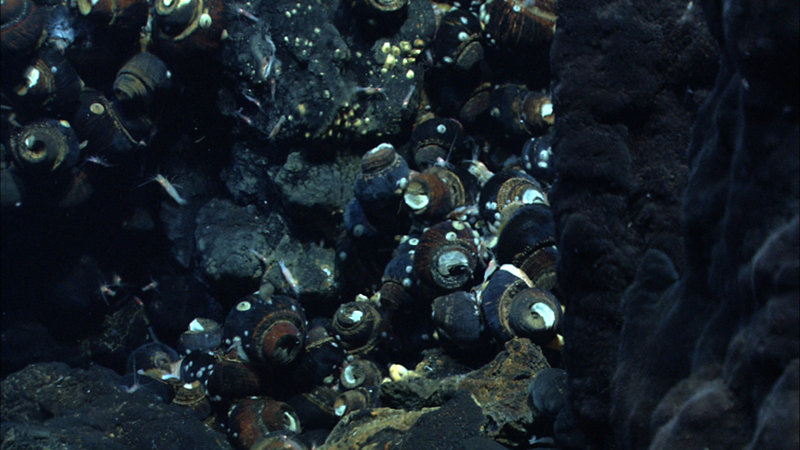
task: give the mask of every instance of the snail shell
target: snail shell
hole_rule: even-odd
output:
[[[26,175],[42,175],[52,173],[57,171],[61,173],[75,165],[79,157],[80,150],[77,136],[68,122],[62,120],[48,119],[26,125],[12,134],[9,143],[9,148],[16,164]]]
[[[23,74],[23,79],[14,91],[18,101],[24,101],[24,108],[46,108],[51,111],[58,112],[63,112],[71,109],[77,101],[82,87],[82,82],[77,72],[69,61],[59,52],[53,49],[44,49],[39,52],[38,57],[34,63],[26,68]]]
[[[39,46],[44,38],[44,30],[45,14],[43,10],[39,9],[32,0],[4,0],[0,5],[0,42],[2,42],[2,52],[4,57],[15,58],[33,53]]]
[[[154,95],[160,90],[168,86],[171,75],[165,63],[152,53],[144,51],[135,55],[123,65],[117,73],[113,86],[115,97],[124,104],[141,103],[148,107],[152,102]]]
[[[478,269],[478,234],[465,222],[447,220],[439,223],[427,229],[420,238],[413,257],[413,269],[422,287],[434,293],[450,292],[468,287],[473,280]]]
[[[369,301],[355,301],[341,304],[333,316],[331,328],[346,350],[347,354],[365,355],[375,349],[385,328],[385,322],[380,311]]]
[[[519,268],[539,287],[545,289],[552,289],[556,284],[555,266],[557,257],[557,250],[555,246],[555,224],[550,208],[541,204],[526,204],[516,209],[500,230],[494,251],[498,264],[511,264]]]
[[[262,394],[267,386],[264,372],[261,367],[241,359],[235,350],[218,357],[216,362],[210,367],[206,365],[204,370],[197,375],[200,379],[205,378],[205,386],[208,394],[212,400],[217,401],[229,398],[239,398],[251,395]],[[193,351],[187,358],[199,353]]]
[[[561,326],[562,318],[562,311],[561,304],[553,294],[546,290],[535,287],[531,287],[520,291],[512,295],[508,316],[508,324],[511,330],[516,336],[529,338],[533,342],[539,345],[545,345],[554,339]]]
[[[548,94],[530,91],[523,85],[513,84],[503,84],[492,91],[490,99],[491,107],[490,114],[498,125],[507,133],[513,136],[536,136],[544,134],[555,121],[553,102]]]
[[[195,416],[202,420],[211,415],[211,405],[209,400],[206,395],[204,387],[200,381],[196,380],[194,381],[180,384],[176,390],[172,403],[189,409]]]
[[[306,342],[304,352],[298,359],[298,363],[293,370],[297,378],[302,379],[307,385],[315,385],[321,383],[325,377],[334,373],[335,369],[341,366],[345,357],[344,349],[337,341],[330,330],[330,319],[324,318],[315,318],[311,323],[306,334]]]
[[[127,361],[126,368],[129,372],[147,371],[153,369],[157,369],[162,372],[170,374],[173,370],[173,364],[179,361],[179,354],[172,348],[164,344],[157,342],[152,342],[143,345],[134,350],[129,356]]]
[[[306,429],[326,428],[330,428],[335,425],[339,418],[334,415],[333,404],[339,393],[331,388],[326,386],[316,386],[308,392],[301,393],[292,397],[287,402],[297,414],[301,422]]]
[[[466,124],[472,124],[482,115],[488,111],[491,105],[490,99],[493,88],[491,83],[487,81],[479,85],[466,95],[458,110],[458,118]]]
[[[553,157],[552,140],[553,134],[551,129],[548,133],[542,136],[528,139],[523,147],[522,151],[522,155],[525,171],[539,181],[551,184],[555,177],[555,172],[552,161]]]
[[[509,264],[505,264],[492,274],[488,281],[481,288],[479,294],[479,301],[487,327],[498,342],[506,342],[516,335],[510,324],[512,298],[519,292],[532,286],[532,282],[517,268]]]
[[[552,40],[556,25],[557,15],[556,0],[539,0],[535,2],[520,0],[487,0],[480,6],[479,17],[485,28],[487,34],[494,43],[501,47],[522,51],[538,48],[548,49]]]
[[[227,420],[230,434],[241,448],[251,448],[257,440],[273,431],[289,431],[299,433],[301,430],[300,419],[290,406],[286,403],[265,397],[248,397],[237,401],[230,407],[227,413]]]
[[[206,352],[215,350],[220,346],[222,339],[222,328],[219,323],[211,319],[203,318],[195,318],[190,323],[187,330],[183,332],[179,338],[179,349],[182,353],[187,354],[191,352]]]
[[[140,139],[136,133],[122,117],[115,104],[108,99],[97,90],[85,88],[80,94],[78,106],[71,122],[80,138],[87,141],[87,145],[93,153],[100,153],[109,152],[115,154],[126,153],[140,145]]]
[[[359,17],[360,21],[378,30],[383,34],[389,30],[394,30],[401,26],[405,21],[408,15],[408,0],[352,0],[351,3],[355,17]]]
[[[403,196],[405,205],[409,208],[414,215],[422,218],[428,221],[435,221],[443,219],[453,208],[453,200],[450,194],[450,190],[445,182],[433,173],[424,173],[426,172],[413,175],[406,188]]]
[[[354,187],[354,194],[367,216],[369,221],[380,228],[381,224],[396,216],[399,203],[399,194],[408,182],[409,174],[409,168],[405,160],[399,155],[391,144],[383,143],[363,154],[361,162],[361,170],[356,179]]]
[[[363,208],[357,198],[352,198],[346,207],[343,216],[343,220],[345,228],[349,235],[357,239],[368,239],[378,236],[378,231],[369,221]]]
[[[384,377],[379,367],[371,360],[360,358],[352,358],[343,366],[339,377],[339,381],[343,390],[354,389],[361,386],[369,387],[370,386],[377,386]]]
[[[148,2],[145,0],[77,0],[78,9],[82,16],[86,16],[90,19],[108,26],[120,27],[129,30],[137,30],[146,24],[148,13]]]
[[[514,209],[523,204],[538,203],[546,203],[546,197],[542,187],[533,177],[521,171],[513,170],[504,170],[495,174],[482,186],[478,199],[478,203],[480,216],[485,222],[490,231],[497,232],[503,223],[503,219],[508,219],[513,210],[503,211],[514,202]]]
[[[249,447],[249,450],[272,450],[276,449],[285,450],[309,450],[309,447],[294,433],[283,431],[274,431],[266,434],[254,442],[252,446]]]
[[[154,35],[159,51],[186,61],[196,57],[200,57],[203,53],[215,51],[219,48],[225,26],[224,3],[219,0],[157,0],[153,3],[155,7],[155,28]]]
[[[459,153],[460,147],[458,140],[464,136],[463,127],[457,120],[450,118],[432,117],[416,125],[412,132],[411,138],[414,161],[417,167],[422,170],[435,165],[438,160],[456,160],[460,159],[459,155],[453,153]]]
[[[207,351],[194,351],[189,353],[181,360],[180,371],[180,379],[188,382],[198,380],[205,386],[207,383],[209,373],[214,367],[218,361],[218,359],[213,352]]]
[[[469,71],[476,67],[484,58],[484,50],[481,41],[482,30],[480,22],[474,14],[464,9],[458,8],[450,11],[442,17],[433,46],[434,53],[439,61],[461,71]]]
[[[341,394],[335,399],[333,404],[334,414],[338,417],[343,417],[353,411],[380,406],[379,393],[379,389],[372,387],[360,387],[358,388],[346,391]]]
[[[294,361],[303,348],[307,321],[302,307],[298,301],[288,296],[276,295],[265,301],[255,296],[248,296],[238,303],[229,313],[225,320],[223,335],[225,345],[231,345],[238,338],[246,355],[259,363],[284,366]]]
[[[461,350],[468,350],[475,347],[480,342],[483,329],[479,307],[473,294],[465,291],[456,291],[434,299],[432,306],[432,320],[436,329],[439,339],[454,345]]]

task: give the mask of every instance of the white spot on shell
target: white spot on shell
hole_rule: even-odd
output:
[[[204,328],[197,318],[196,318],[190,322],[188,329],[193,332],[201,332],[205,331]]]
[[[439,134],[443,134],[447,132],[447,128],[446,125],[442,124],[438,124],[440,125],[437,125],[436,130]]]
[[[238,303],[236,307],[237,311],[246,311],[250,310],[252,306],[250,302],[246,301],[241,301],[243,302]]]
[[[354,310],[349,314],[348,319],[352,322],[358,322],[362,319],[364,314],[363,311],[358,310]]]

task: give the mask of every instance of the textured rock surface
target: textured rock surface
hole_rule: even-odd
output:
[[[94,366],[87,370],[70,368],[63,363],[41,363],[31,365],[2,380],[2,436],[4,448],[101,448],[114,449],[137,448],[174,448],[176,441],[187,448],[218,449],[232,448],[224,434],[212,431],[183,408],[166,404],[145,388],[127,394],[119,376],[109,369]]]
[[[782,429],[789,441],[766,441],[778,435],[761,421],[755,437],[757,417],[780,417],[783,424],[796,422],[797,412],[785,413],[798,396],[791,384],[777,380],[798,358],[797,214],[798,210],[798,6],[796,2],[707,1],[702,8],[693,2],[561,2],[559,23],[551,55],[555,78],[556,122],[554,144],[558,174],[551,196],[561,254],[559,281],[567,308],[565,362],[569,377],[571,416],[555,426],[564,444],[580,442],[578,426],[592,447],[642,448],[652,443],[658,448],[744,446],[749,442],[779,444],[796,441],[797,426]],[[783,403],[775,402],[773,390],[788,393]],[[719,60],[717,80],[708,79]]]

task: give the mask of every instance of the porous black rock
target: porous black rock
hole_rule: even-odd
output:
[[[2,383],[2,397],[3,407],[1,411],[3,446],[23,448],[173,448],[176,442],[198,449],[224,449],[231,448],[225,435],[211,430],[184,408],[163,403],[159,398],[145,389],[127,392],[121,377],[109,369],[95,365],[87,369],[74,369],[62,363],[40,363],[30,365],[24,369],[8,376]]]

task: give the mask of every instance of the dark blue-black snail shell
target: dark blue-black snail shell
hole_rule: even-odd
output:
[[[539,288],[551,289],[556,285],[555,267],[557,252],[555,245],[555,225],[551,210],[548,206],[541,204],[524,204],[515,209],[506,222],[502,224],[494,251],[498,264],[511,264],[522,269]]]
[[[221,344],[222,340],[222,328],[219,323],[211,319],[203,318],[195,318],[190,323],[187,330],[183,332],[179,338],[178,349],[181,353],[187,354],[194,351],[205,352],[216,350]]]
[[[482,338],[484,328],[481,317],[479,307],[473,293],[462,291],[456,291],[433,299],[432,307],[432,318],[439,340],[450,344],[463,351],[476,348]]]
[[[497,342],[505,342],[516,335],[509,322],[512,297],[519,292],[533,285],[525,274],[515,267],[506,263],[493,273],[485,284],[481,287],[478,298],[488,330]]]
[[[147,371],[151,369],[157,369],[165,373],[172,373],[172,365],[176,363],[180,360],[179,354],[173,349],[167,345],[159,342],[150,342],[141,346],[136,349],[129,355],[126,366],[127,371],[135,373],[141,371]]]
[[[331,324],[332,331],[337,339],[342,343],[348,355],[365,355],[375,350],[387,325],[381,311],[370,301],[355,301],[342,304],[334,314]]]
[[[80,152],[78,138],[76,134],[69,123],[63,120],[45,119],[26,125],[13,133],[9,142],[10,151],[16,163],[22,170],[25,175],[36,176],[48,175],[56,172],[61,173],[75,165],[79,158]]]
[[[390,143],[383,143],[366,152],[362,157],[361,164],[361,170],[357,176],[354,186],[354,194],[364,211],[370,223],[380,228],[387,220],[392,220],[397,214],[400,199],[400,195],[407,184],[410,171],[407,163],[396,151]]]
[[[461,160],[461,141],[464,137],[463,126],[455,119],[443,117],[432,117],[416,125],[412,132],[411,139],[412,152],[416,166],[420,171],[433,166],[439,161],[450,161]]]

